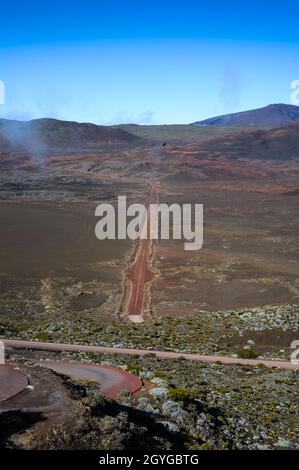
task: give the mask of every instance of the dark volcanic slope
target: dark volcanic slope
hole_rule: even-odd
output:
[[[104,144],[123,144],[140,142],[140,138],[122,129],[118,128],[103,126],[87,123],[79,123],[46,118],[29,121],[15,121],[0,119],[0,150],[21,149],[40,152],[50,149],[73,149],[78,148],[82,149],[95,148]]]
[[[236,113],[219,116],[193,123],[193,125],[200,126],[255,126],[253,127],[262,126],[269,126],[273,127],[285,125],[297,120],[299,120],[299,107],[297,106],[282,104],[273,104],[262,108]]]
[[[230,135],[213,139],[202,144],[201,148],[213,155],[223,156],[236,159],[241,158],[245,158],[265,160],[279,159],[280,160],[286,160],[299,157],[299,121],[282,127],[269,130],[259,130],[245,131],[235,135]]]

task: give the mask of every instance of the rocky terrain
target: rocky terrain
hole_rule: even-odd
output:
[[[1,263],[0,272],[0,337],[45,341],[106,345],[266,359],[277,358],[289,360],[292,341],[298,340],[298,313],[299,281],[297,265],[299,252],[298,183],[298,122],[273,129],[219,129],[206,132],[206,128],[193,126],[195,138],[190,138],[189,128],[163,129],[133,130],[45,120],[33,123],[1,123],[0,162]],[[296,415],[298,375],[296,371],[196,363],[179,360],[160,360],[150,354],[142,358],[110,355],[49,355],[61,359],[99,362],[125,368],[141,376],[146,384],[140,396],[120,396],[114,403],[102,396],[94,383],[77,383],[34,365],[34,359],[46,358],[46,354],[8,351],[8,359],[28,374],[30,388],[0,406],[1,446],[5,448],[74,448],[131,449],[140,434],[145,449],[282,449],[299,447]],[[118,195],[126,195],[129,202],[144,202],[151,184],[160,181],[160,201],[168,203],[204,203],[204,248],[198,252],[184,252],[182,240],[163,240],[156,244],[148,321],[139,325],[126,322],[123,315],[126,271],[137,247],[125,240],[97,240],[94,235],[96,206],[101,202],[116,203]]]
[[[62,343],[72,342],[81,344],[108,345],[121,348],[164,349],[182,353],[186,352],[207,354],[230,355],[234,357],[245,357],[248,352],[248,358],[274,358],[289,359],[291,352],[291,342],[297,339],[299,326],[299,305],[268,306],[230,311],[212,312],[200,312],[196,315],[180,315],[179,311],[175,318],[167,316],[155,317],[138,326],[123,321],[113,309],[113,304],[109,306],[109,302],[105,303],[102,298],[102,314],[100,318],[95,316],[101,304],[99,298],[94,307],[84,308],[82,303],[81,314],[79,318],[61,306],[53,305],[47,306],[45,312],[28,317],[12,315],[14,320],[2,316],[0,331],[1,337]],[[103,287],[98,283],[96,287],[104,293]],[[82,302],[88,302],[82,294]]]
[[[20,396],[1,406],[2,411],[0,415],[1,429],[1,448],[50,449],[86,449],[125,450],[135,449],[137,436],[141,450],[173,450],[230,449],[298,449],[298,422],[296,418],[296,406],[298,399],[298,375],[296,371],[285,371],[261,367],[224,366],[216,363],[211,365],[179,360],[161,360],[150,355],[144,358],[90,355],[69,355],[67,359],[118,366],[138,374],[144,380],[145,389],[136,395],[120,395],[117,402],[106,399],[101,395],[97,385],[91,382],[75,381],[33,365],[33,361],[45,357],[44,353],[10,353],[10,360],[20,365],[30,377],[31,387]],[[39,384],[41,380],[48,385],[42,399]],[[10,409],[12,405],[20,409],[17,414]]]

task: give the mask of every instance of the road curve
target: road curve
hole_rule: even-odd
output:
[[[12,366],[11,364],[6,363],[0,365],[0,402],[7,400],[17,395],[25,389],[28,385],[28,380],[27,376],[18,369]]]
[[[1,339],[5,345],[21,349],[33,349],[49,351],[66,352],[81,352],[101,354],[106,353],[111,353],[123,355],[133,355],[144,356],[150,354],[155,354],[158,358],[169,359],[177,359],[182,358],[189,360],[211,363],[218,362],[225,364],[235,364],[255,366],[262,364],[268,367],[274,367],[288,369],[299,370],[299,365],[288,361],[274,360],[244,359],[227,356],[207,355],[185,353],[181,353],[166,351],[149,350],[135,349],[117,348],[101,346],[86,345],[55,343],[37,342],[20,340],[6,339]]]
[[[100,383],[100,390],[107,396],[114,399],[122,392],[126,392],[135,393],[142,388],[142,382],[140,378],[131,373],[118,368],[97,364],[70,362],[59,362],[46,360],[37,362],[40,366],[48,368],[57,372],[71,377],[92,380]]]

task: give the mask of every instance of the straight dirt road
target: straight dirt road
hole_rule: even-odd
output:
[[[142,316],[144,311],[146,300],[148,285],[153,278],[153,273],[151,270],[151,258],[154,241],[150,237],[151,230],[150,211],[150,204],[158,203],[158,193],[159,183],[153,183],[151,189],[147,204],[147,217],[145,223],[147,223],[146,229],[147,233],[146,239],[140,239],[135,258],[127,273],[127,278],[129,282],[129,297],[127,309],[127,314],[130,320],[137,322],[143,320]]]
[[[85,345],[72,344],[54,343],[38,342],[8,339],[1,339],[6,346],[22,349],[31,349],[62,352],[80,352],[101,354],[106,353],[110,353],[124,355],[132,355],[145,356],[149,354],[153,354],[157,357],[163,359],[183,359],[209,363],[218,362],[225,364],[235,364],[255,366],[259,365],[263,365],[267,367],[275,367],[287,369],[299,370],[299,363],[297,364],[288,361],[274,360],[244,359],[231,357],[227,356],[207,355],[152,350],[117,348],[101,346]]]

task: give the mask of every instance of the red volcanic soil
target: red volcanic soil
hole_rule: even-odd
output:
[[[230,135],[220,138],[214,138],[201,144],[201,150],[205,151],[217,158],[221,155],[227,158],[240,159],[249,158],[255,160],[280,160],[285,161],[291,158],[295,158],[299,157],[299,120],[286,126],[266,131],[262,130],[245,131],[234,135]],[[202,157],[200,152],[198,158]]]
[[[130,289],[129,300],[127,310],[127,315],[142,315],[144,308],[147,284],[153,280],[154,275],[150,268],[150,259],[152,250],[153,240],[150,239],[150,218],[149,216],[150,212],[148,208],[147,240],[140,240],[136,255],[133,263],[128,270],[127,274],[127,278],[130,282]],[[152,203],[157,202],[159,183],[154,183],[152,186],[148,202],[148,206]]]
[[[88,124],[66,123],[58,121],[61,132],[55,132],[57,121],[52,122],[43,141],[50,146],[48,151],[38,153],[17,149],[11,151],[3,150],[0,143],[0,171],[20,169],[37,170],[40,166],[49,171],[68,173],[72,177],[76,175],[100,178],[142,178],[148,181],[155,179],[164,179],[169,182],[185,181],[197,181],[214,184],[220,181],[224,185],[228,180],[232,187],[246,179],[245,191],[250,190],[251,185],[256,183],[262,187],[274,180],[278,192],[295,191],[298,187],[299,135],[299,121],[284,127],[266,131],[262,130],[243,130],[236,134],[224,135],[199,142],[193,141],[172,146],[158,147],[140,145],[143,141],[134,141],[135,137],[118,128],[108,128]],[[79,126],[80,132],[71,131]],[[76,148],[67,148],[68,143]]]
[[[146,284],[153,280],[154,276],[152,272],[149,267],[149,258],[151,250],[152,242],[151,240],[141,240],[138,248],[134,263],[129,269],[127,273],[127,279],[130,281],[131,285],[129,303],[127,309],[128,315],[140,315],[143,313],[145,292],[145,288]]]

